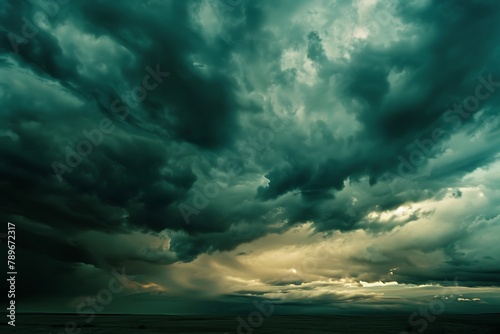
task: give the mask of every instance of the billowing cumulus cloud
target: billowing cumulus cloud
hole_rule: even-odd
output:
[[[271,299],[285,312],[297,312],[307,300],[311,312],[344,312],[349,304],[357,312],[405,310],[430,301],[445,288],[454,288],[455,302],[447,311],[498,311],[498,244],[493,237],[500,232],[499,156],[500,52],[500,5],[496,0],[447,1],[268,1],[252,0],[114,2],[52,1],[43,3],[11,1],[0,4],[0,154],[1,220],[16,222],[20,246],[18,263],[27,277],[37,274],[39,285],[20,278],[21,296],[30,311],[47,304],[51,310],[68,310],[106,285],[112,268],[124,268],[135,277],[122,296],[124,303],[110,305],[110,310],[129,312],[135,303],[149,313],[157,306],[168,313],[190,299],[192,307],[181,306],[184,313],[227,313],[228,306],[238,311],[252,306],[250,300]]]

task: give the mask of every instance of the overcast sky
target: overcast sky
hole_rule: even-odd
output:
[[[97,1],[61,0],[42,7],[38,2],[11,0],[0,3],[0,219],[17,224],[18,310],[74,312],[79,303],[108,286],[113,267],[133,277],[103,312],[200,314],[231,313],[254,309],[253,302],[264,299],[276,302],[276,313],[310,313],[411,312],[445,295],[455,300],[446,305],[446,312],[500,312],[500,123],[497,115],[500,102],[500,2],[496,0],[351,0],[309,0]]]

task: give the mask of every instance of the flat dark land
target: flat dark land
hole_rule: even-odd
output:
[[[7,326],[4,319],[0,327],[0,333],[17,333],[28,334],[33,333],[60,334],[65,333],[65,326],[67,322],[75,321],[81,331],[70,329],[67,333],[93,334],[104,333],[114,334],[143,333],[253,333],[306,333],[310,334],[321,333],[396,333],[410,331],[408,316],[295,316],[273,315],[264,319],[260,327],[238,330],[238,324],[237,316],[163,316],[141,315],[97,315],[89,324],[85,323],[84,318],[76,315],[38,314],[16,314],[16,327]],[[422,331],[413,333],[462,333],[466,334],[481,333],[500,333],[500,314],[488,314],[486,315],[440,315],[433,321],[428,323],[428,327]],[[421,330],[422,326],[418,325],[414,329]],[[248,316],[242,316],[245,320]]]

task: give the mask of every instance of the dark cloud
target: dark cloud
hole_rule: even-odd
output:
[[[6,1],[0,7],[0,179],[2,221],[17,221],[26,246],[22,246],[21,257],[38,259],[26,272],[40,272],[43,262],[63,278],[61,295],[69,296],[72,279],[83,283],[87,271],[96,271],[101,283],[110,268],[125,264],[155,276],[163,273],[159,267],[196,261],[199,257],[228,253],[240,247],[306,223],[311,224],[311,234],[323,232],[330,237],[361,231],[371,238],[391,235],[428,219],[438,219],[434,208],[399,209],[428,201],[471,202],[471,211],[455,230],[434,241],[394,245],[382,250],[368,245],[369,252],[346,256],[349,278],[383,280],[389,267],[400,267],[395,276],[400,282],[416,284],[459,277],[470,285],[496,284],[498,271],[487,255],[471,246],[476,234],[492,233],[498,206],[494,177],[473,174],[489,168],[498,161],[499,39],[500,2],[494,0],[398,2],[390,8],[353,1],[335,2],[240,1],[187,1],[122,3],[75,0],[49,9],[32,2]],[[373,298],[366,295],[336,296],[314,296],[318,304],[356,301]],[[57,293],[50,274],[40,276],[46,287],[31,287],[24,296]],[[420,255],[438,253],[444,268],[422,265]],[[125,237],[127,244],[118,250],[92,247],[92,234],[99,244],[112,244]],[[469,192],[481,181],[481,195],[487,203],[479,205]],[[304,280],[274,278],[265,281],[279,286]],[[145,246],[163,231],[167,245]],[[128,238],[142,238],[141,247],[133,247]],[[95,287],[83,284],[82,295]],[[378,14],[389,16],[385,21],[376,20]],[[84,147],[91,147],[88,154],[79,153]],[[237,251],[242,257],[254,253]],[[343,275],[327,273],[340,279]]]

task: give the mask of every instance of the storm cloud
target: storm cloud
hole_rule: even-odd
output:
[[[19,262],[26,276],[38,274],[39,283],[21,291],[27,310],[36,310],[45,302],[53,310],[72,309],[76,299],[99,290],[112,268],[124,267],[138,279],[124,294],[123,312],[149,298],[152,305],[165,305],[165,313],[186,297],[199,305],[185,311],[197,313],[205,302],[223,313],[226,305],[240,305],[249,296],[279,300],[289,312],[307,298],[320,313],[333,304],[340,313],[346,303],[378,311],[386,304],[418,303],[413,287],[442,286],[456,282],[483,302],[478,310],[498,309],[499,262],[497,236],[500,226],[499,160],[500,48],[500,2],[493,0],[390,1],[362,0],[266,1],[248,0],[112,2],[83,0],[34,2],[9,0],[0,4],[0,155],[1,221],[16,222],[20,241]],[[384,299],[384,294],[400,294],[401,300]],[[162,303],[165,296],[176,302]]]

